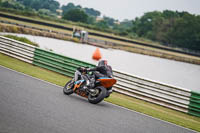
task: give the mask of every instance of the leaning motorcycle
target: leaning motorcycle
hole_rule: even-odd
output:
[[[79,69],[75,70],[80,72],[79,80],[75,81],[74,82],[74,78],[66,83],[66,84],[63,89],[63,93],[67,95],[70,95],[74,93],[83,97],[87,98],[90,103],[95,104],[99,103],[100,102],[106,98],[108,98],[112,92],[112,87],[116,82],[117,81],[113,78],[107,77],[102,77],[98,78],[95,80],[95,72],[89,72],[82,70]],[[92,88],[90,88],[86,87],[86,79],[85,81],[82,77],[81,79],[80,77],[84,76],[84,75],[89,77],[92,81],[93,79],[94,81]]]

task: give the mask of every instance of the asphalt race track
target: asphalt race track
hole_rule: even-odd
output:
[[[88,103],[87,99],[85,99],[76,95],[67,96],[62,93],[62,88],[40,80],[22,74],[2,67],[0,65],[0,133],[192,133],[196,132],[185,128],[156,119],[147,116],[142,114],[119,107],[106,102],[103,102],[97,105],[95,105]]]

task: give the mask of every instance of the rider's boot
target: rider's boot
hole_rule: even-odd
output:
[[[93,79],[90,79],[89,84],[87,84],[87,88],[88,87],[90,92],[95,92],[95,88],[94,90],[95,84],[94,85],[95,79],[91,78]]]
[[[89,80],[86,79],[86,80],[82,88],[80,89],[84,91],[88,88],[90,88],[90,84]]]
[[[90,79],[86,79],[85,84],[82,89],[85,90],[88,88],[91,92],[95,91],[94,88],[95,85],[94,84],[95,81],[92,79],[88,80]]]

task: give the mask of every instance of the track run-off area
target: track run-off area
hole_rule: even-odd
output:
[[[157,119],[133,111],[105,102],[95,105],[88,103],[87,99],[81,97],[74,94],[70,96],[67,96],[62,93],[62,87],[57,86],[52,84],[14,71],[0,66],[0,133],[39,133],[43,132],[54,133],[62,133],[66,132],[77,133],[79,132],[84,133],[104,133],[109,132],[118,133],[150,133],[195,133],[195,131],[188,129]]]

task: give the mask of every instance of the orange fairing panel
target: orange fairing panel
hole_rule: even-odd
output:
[[[104,86],[106,88],[112,87],[116,82],[116,80],[114,79],[107,78],[109,79],[104,78],[106,79],[98,79],[98,81],[100,81],[102,86]]]
[[[73,87],[73,91],[74,91],[81,86],[82,83],[78,83],[80,84],[75,84],[74,89]]]

